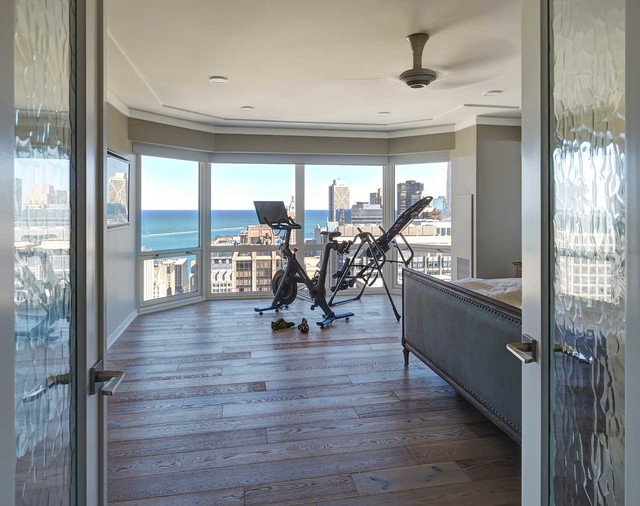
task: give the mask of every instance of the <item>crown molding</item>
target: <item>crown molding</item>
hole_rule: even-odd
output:
[[[131,113],[130,108],[113,92],[107,88],[106,93],[106,102],[108,103],[118,110],[119,112],[128,117],[130,117]]]
[[[455,125],[455,131],[459,131],[472,126],[514,126],[518,127],[521,126],[521,118],[507,117],[483,116],[478,116],[467,121],[460,122]]]
[[[408,129],[404,130],[395,130],[387,132],[381,131],[334,129],[304,128],[260,127],[208,125],[194,121],[180,119],[151,112],[129,108],[129,118],[144,120],[204,132],[222,134],[267,135],[299,136],[357,138],[396,138],[445,133],[454,133],[454,125],[449,125]]]

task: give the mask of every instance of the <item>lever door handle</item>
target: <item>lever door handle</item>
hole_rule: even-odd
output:
[[[537,351],[536,340],[525,334],[522,342],[510,343],[506,345],[507,350],[510,352],[526,365],[537,360]]]
[[[90,370],[90,395],[95,395],[99,390],[102,395],[112,396],[117,388],[124,378],[126,372],[119,370],[103,370],[104,365],[102,360],[99,360]],[[104,384],[100,387],[98,384]]]
[[[105,383],[102,387],[100,391],[102,395],[112,396],[115,391],[124,378],[126,372],[119,370],[103,370],[101,371],[96,371],[96,375],[95,382],[100,384],[100,382]]]

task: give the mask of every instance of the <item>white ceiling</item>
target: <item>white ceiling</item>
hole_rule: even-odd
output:
[[[394,131],[422,127],[461,124],[481,115],[517,118],[521,102],[520,55],[521,0],[108,0],[107,4],[107,84],[110,100],[128,107],[133,115],[143,111],[210,125]],[[427,31],[431,36],[424,50],[423,65],[438,72],[438,81],[423,89],[410,89],[396,77],[413,65],[407,34]],[[207,77],[220,74],[230,80],[225,84],[210,85]],[[490,98],[482,93],[496,88],[504,93]],[[256,109],[245,111],[240,107],[251,106]],[[391,113],[380,117],[381,110]]]

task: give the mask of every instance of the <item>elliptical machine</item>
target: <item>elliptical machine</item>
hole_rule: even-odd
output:
[[[294,222],[287,214],[284,203],[280,201],[253,201],[260,223],[268,225],[273,231],[285,231],[285,237],[280,247],[281,256],[287,261],[285,268],[277,270],[272,279],[272,288],[274,295],[271,305],[267,307],[255,307],[255,311],[262,315],[264,311],[274,310],[278,312],[280,308],[286,308],[296,299],[298,282],[304,284],[307,288],[312,302],[311,309],[319,307],[323,310],[323,321],[316,322],[322,329],[337,319],[347,319],[355,314],[353,312],[335,314],[327,303],[325,283],[330,252],[334,250],[341,254],[347,254],[351,244],[350,240],[339,242],[335,239],[341,235],[338,231],[321,233],[329,238],[324,248],[324,254],[320,270],[313,278],[309,277],[304,268],[296,258],[297,248],[290,250],[290,239],[292,231],[301,229],[300,225]]]

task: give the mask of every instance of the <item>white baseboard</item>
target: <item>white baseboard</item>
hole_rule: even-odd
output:
[[[111,347],[119,338],[122,334],[127,328],[135,319],[138,315],[138,311],[134,309],[121,323],[107,338],[107,349],[111,348]]]

